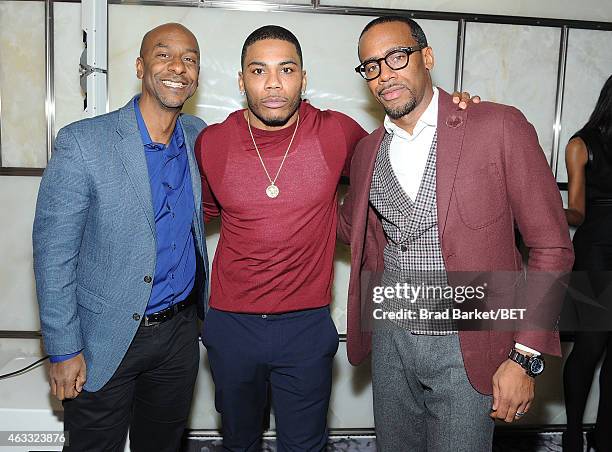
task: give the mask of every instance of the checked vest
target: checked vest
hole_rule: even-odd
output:
[[[392,134],[386,133],[381,143],[376,159],[370,191],[370,202],[380,217],[388,242],[384,250],[384,271],[382,277],[382,286],[395,286],[399,283],[403,288],[405,283],[411,287],[422,286],[421,293],[416,298],[413,291],[407,300],[405,291],[400,297],[387,298],[381,306],[386,311],[400,311],[406,309],[415,312],[416,319],[405,318],[391,320],[397,324],[417,334],[436,335],[450,334],[456,332],[455,322],[451,319],[421,318],[420,313],[424,310],[428,313],[437,313],[451,312],[453,305],[452,299],[446,299],[441,294],[448,285],[438,232],[436,196],[436,165],[437,133],[434,135],[422,180],[415,201],[411,200],[401,186],[393,170],[389,156]]]

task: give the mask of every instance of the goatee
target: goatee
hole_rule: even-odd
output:
[[[383,105],[386,113],[390,118],[396,120],[408,114],[414,110],[416,106],[416,99],[412,98],[409,102],[400,107],[394,108],[387,107]]]
[[[246,94],[247,103],[250,111],[256,117],[264,124],[268,127],[281,127],[287,124],[287,123],[293,116],[299,108],[301,101],[301,97],[297,98],[295,103],[290,111],[286,117],[282,118],[274,118],[264,117],[258,110],[247,93]]]

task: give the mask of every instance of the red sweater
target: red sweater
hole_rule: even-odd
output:
[[[210,126],[203,130],[196,143],[196,153],[202,177],[204,211],[207,218],[221,215],[221,232],[213,262],[211,278],[210,306],[220,310],[245,313],[280,313],[325,306],[330,304],[337,219],[336,188],[356,144],[366,133],[356,122],[345,115],[334,111],[321,111],[302,101],[299,111],[300,117],[299,128],[276,184],[280,191],[278,198],[272,199],[265,194],[269,182],[253,145],[242,110],[232,113],[224,122]],[[293,125],[283,130],[268,131],[252,128],[257,145],[270,175],[274,178],[295,129]]]

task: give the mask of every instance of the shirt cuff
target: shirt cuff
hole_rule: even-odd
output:
[[[534,356],[538,356],[542,354],[541,353],[520,343],[516,342],[515,345],[515,349],[525,352],[530,353]]]
[[[57,363],[65,361],[74,357],[81,353],[81,350],[78,351],[73,353],[62,355],[50,355],[49,359],[51,363]]]

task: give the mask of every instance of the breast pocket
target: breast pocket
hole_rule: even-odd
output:
[[[507,200],[500,173],[496,164],[490,163],[473,172],[456,179],[454,188],[457,206],[461,219],[465,225],[472,229],[480,229],[495,223],[505,212],[507,208]]]

